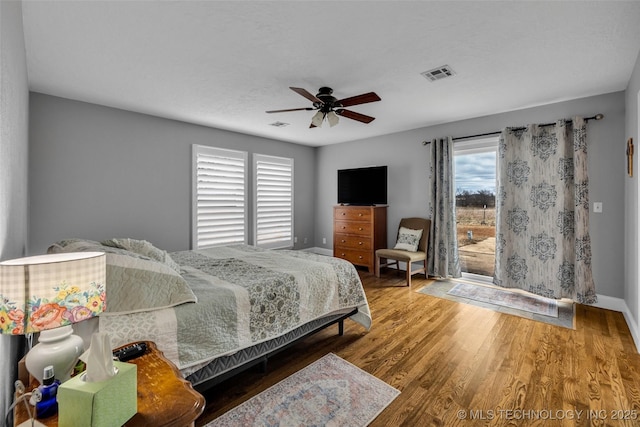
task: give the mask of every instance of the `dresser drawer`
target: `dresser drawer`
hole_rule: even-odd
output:
[[[356,265],[362,265],[366,266],[373,265],[373,255],[371,251],[363,251],[348,249],[338,248],[334,248],[334,256],[344,259]]]
[[[371,221],[371,209],[367,207],[360,208],[346,207],[336,207],[334,210],[334,220],[339,220],[362,221]]]
[[[346,221],[335,221],[334,226],[334,230],[336,233],[347,234],[352,234],[366,236],[371,236],[372,227],[371,223],[350,222]]]
[[[334,240],[335,246],[340,248],[351,249],[370,250],[372,247],[371,237],[367,236],[356,236],[340,234],[336,234]]]
[[[333,242],[333,256],[344,259],[359,267],[366,267],[369,272],[373,272],[375,265],[375,250],[386,247],[386,206],[359,206],[339,205],[334,207]]]

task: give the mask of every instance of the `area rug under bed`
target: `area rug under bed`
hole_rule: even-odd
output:
[[[462,283],[449,280],[439,280],[418,290],[421,293],[457,302],[486,308],[496,311],[567,328],[574,329],[574,305],[571,301],[553,300],[524,293],[476,284]]]
[[[330,353],[320,359],[269,388],[209,423],[204,427],[269,425],[274,426],[366,426],[372,421],[400,394],[398,390],[334,354]]]

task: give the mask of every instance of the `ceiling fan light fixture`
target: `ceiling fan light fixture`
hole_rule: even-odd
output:
[[[279,113],[306,110],[307,111],[316,110],[311,122],[309,128],[321,127],[325,117],[331,128],[338,124],[340,116],[367,124],[376,118],[367,115],[344,109],[344,107],[348,107],[368,103],[380,101],[381,99],[376,93],[370,92],[355,96],[339,99],[332,96],[333,90],[328,87],[321,87],[315,96],[303,88],[295,87],[290,87],[290,89],[312,102],[313,107],[272,110],[265,111],[268,113]]]
[[[318,111],[313,117],[311,123],[316,127],[321,127],[322,123],[324,119],[325,115],[322,111]]]
[[[332,127],[338,124],[339,120],[338,115],[333,111],[329,111],[326,116],[329,124],[331,128]]]

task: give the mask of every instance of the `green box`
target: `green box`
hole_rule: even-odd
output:
[[[114,427],[121,426],[128,420],[137,413],[137,366],[133,364],[114,361],[114,365],[118,370],[117,375],[108,380],[97,382],[87,382],[83,380],[84,375],[78,375],[60,385],[57,392],[57,397],[59,408],[59,427]]]

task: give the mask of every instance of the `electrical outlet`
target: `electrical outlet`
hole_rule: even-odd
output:
[[[603,211],[603,203],[601,202],[594,202],[593,207],[593,212],[596,213],[602,213]]]
[[[328,243],[327,242],[326,238],[324,237],[323,236],[322,243],[324,244]]]
[[[296,235],[294,238],[294,244],[298,242],[298,239]]]
[[[306,244],[307,244],[308,239],[307,238],[306,236],[303,240],[303,243]]]

